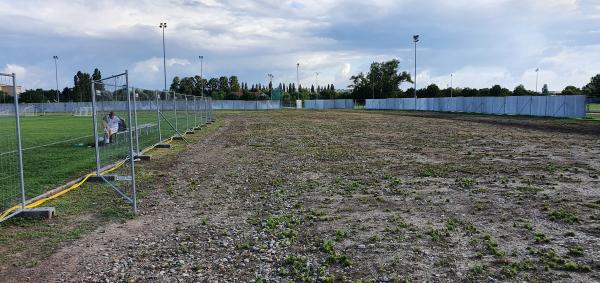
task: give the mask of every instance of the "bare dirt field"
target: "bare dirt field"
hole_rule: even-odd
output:
[[[109,223],[64,244],[47,255],[38,256],[39,263],[26,267],[8,262],[3,265],[0,281],[173,282],[377,282],[538,281],[591,282],[600,280],[600,122],[591,121],[430,113],[341,111],[285,111],[268,112],[218,112],[219,127],[189,145],[185,151],[141,166],[140,173],[147,174],[139,217]]]

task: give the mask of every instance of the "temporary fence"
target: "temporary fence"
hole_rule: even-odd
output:
[[[351,99],[333,99],[331,100],[304,100],[304,108],[307,109],[354,109],[354,101]]]
[[[434,98],[399,98],[377,99],[367,99],[365,108],[369,110],[410,110],[427,111],[460,112],[490,114],[507,115],[515,115],[538,116],[576,118],[582,118],[586,116],[586,96],[560,96],[517,96],[495,97],[456,97]]]
[[[282,108],[281,101],[277,100],[258,100],[254,101],[234,100],[215,100],[210,104],[214,110],[274,110]]]
[[[148,90],[130,87],[127,72],[92,82],[89,90],[93,99],[88,103],[39,103],[27,104],[15,102],[16,94],[0,95],[0,222],[15,215],[23,209],[36,207],[82,185],[86,181],[92,180],[104,182],[137,210],[134,161],[147,157],[143,154],[154,146],[167,147],[166,143],[174,137],[183,139],[205,124],[213,121],[211,98],[184,95],[170,92]],[[0,84],[13,85],[15,78],[13,74],[0,74]],[[22,135],[18,135],[19,120],[24,121],[25,126]],[[20,109],[26,112],[19,115]]]
[[[96,166],[95,177],[108,185],[126,201],[131,204],[134,214],[137,210],[137,205],[134,158],[135,154],[134,139],[134,130],[136,126],[132,101],[135,96],[133,91],[129,88],[128,73],[127,72],[100,80],[93,81],[91,85],[92,97],[94,136],[94,143],[96,159]],[[122,171],[122,176],[113,172],[102,174],[107,168],[113,167],[117,163],[124,163],[128,161],[129,170]],[[125,110],[113,109],[114,102],[127,105]]]
[[[25,209],[26,196],[25,195],[22,150],[18,101],[18,96],[16,92],[16,78],[15,74],[8,74],[0,73],[0,84],[12,86],[12,93],[0,96],[0,103],[6,103],[12,100],[13,109],[7,109],[0,118],[0,209],[7,212],[0,218],[7,218],[13,215],[21,209]]]

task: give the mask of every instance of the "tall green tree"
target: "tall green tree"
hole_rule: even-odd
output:
[[[591,97],[600,97],[600,74],[597,75],[591,78],[590,83],[583,87],[583,93]]]
[[[568,86],[562,91],[562,95],[579,95],[583,92],[580,89],[574,86]]]
[[[230,91],[237,92],[239,92],[241,88],[239,82],[238,77],[236,76],[230,76],[229,81],[229,87]]]

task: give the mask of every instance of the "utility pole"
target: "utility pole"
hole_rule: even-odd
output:
[[[199,58],[201,62],[201,76],[200,74],[201,80],[201,97],[204,97],[204,86],[203,69],[203,56],[201,56],[203,55],[199,56]]]
[[[58,56],[54,55],[53,58],[55,62],[55,73],[56,85],[56,89],[57,103],[60,103],[59,88],[58,84],[57,65]]]
[[[417,98],[417,44],[419,41],[419,35],[415,35],[413,36],[414,48],[414,98]]]
[[[535,73],[536,71],[536,85],[535,89],[536,91],[536,95],[538,92],[538,88],[539,72],[539,68],[536,68]]]
[[[451,72],[451,76],[450,89],[450,96],[453,97],[453,75]]]
[[[300,64],[298,61],[297,66],[297,93],[298,93],[297,97],[299,97],[296,99],[300,100],[300,90],[299,73],[299,68]]]
[[[166,60],[165,41],[165,30],[167,26],[167,23],[160,23],[158,27],[162,29],[162,36],[163,54],[163,60],[164,78],[164,91],[167,92],[167,84],[166,65]]]

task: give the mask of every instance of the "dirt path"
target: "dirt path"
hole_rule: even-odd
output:
[[[164,174],[157,177],[156,190],[141,203],[142,215],[135,219],[103,228],[62,249],[34,268],[13,270],[2,275],[7,282],[26,277],[30,282],[47,281],[225,282],[286,281],[401,281],[571,281],[588,282],[600,280],[600,238],[599,125],[552,120],[436,114],[418,115],[404,113],[329,111],[317,112],[280,111],[276,112],[239,112],[222,114],[223,126],[200,143],[194,144],[177,158],[152,165],[164,169]]]

